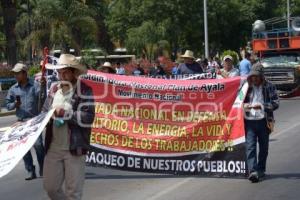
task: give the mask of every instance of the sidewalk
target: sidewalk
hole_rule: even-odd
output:
[[[0,109],[0,117],[9,116],[10,115],[14,115],[15,114],[15,110],[10,111],[9,112],[6,108],[2,107]]]

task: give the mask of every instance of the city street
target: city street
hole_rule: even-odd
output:
[[[248,180],[240,179],[221,178],[181,177],[169,175],[161,175],[129,172],[100,168],[86,168],[86,180],[84,190],[84,200],[115,200],[119,199],[126,200],[140,199],[151,200],[181,199],[196,200],[219,200],[217,199],[244,200],[295,200],[299,199],[300,193],[299,187],[300,185],[300,136],[299,132],[300,128],[300,99],[292,99],[288,100],[282,100],[280,109],[276,113],[276,131],[271,137],[269,158],[267,175],[267,179],[257,184],[252,184]],[[43,189],[42,183],[42,179],[38,179],[28,182],[23,179],[26,176],[22,160],[15,169],[8,175],[0,179],[0,200],[41,200],[48,199]],[[16,119],[12,116],[0,118],[1,128],[10,124]]]
[[[43,186],[43,170],[39,169],[39,164],[43,166],[44,153],[43,144],[50,150],[44,163],[44,179],[51,198],[63,200],[64,196],[55,186],[65,182],[67,200],[277,200],[300,200],[300,0],[246,0],[200,0],[196,1],[174,0],[155,1],[151,0],[113,0],[97,1],[75,0],[0,0],[0,200],[50,200]],[[244,135],[244,117],[246,120],[246,130]],[[269,143],[267,132],[271,132]]]

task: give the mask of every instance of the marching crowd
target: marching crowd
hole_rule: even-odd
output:
[[[77,200],[81,199],[84,181],[85,155],[89,147],[90,128],[94,118],[94,108],[92,98],[86,98],[82,99],[82,96],[77,94],[78,81],[78,77],[87,71],[86,67],[80,64],[74,55],[66,54],[62,54],[59,59],[57,65],[47,64],[46,68],[50,70],[57,70],[59,81],[52,85],[41,112],[46,112],[51,109],[55,109],[54,115],[48,124],[46,130],[45,142],[41,135],[34,146],[36,152],[39,168],[39,175],[43,177],[44,187],[49,197],[54,200],[71,199]],[[224,57],[221,64],[218,60],[214,58],[202,60],[196,59],[192,51],[188,50],[181,56],[183,63],[177,62],[171,71],[172,75],[177,75],[211,73],[216,73],[218,78],[229,78],[239,76],[247,76],[249,87],[244,104],[245,116],[246,149],[248,170],[249,174],[248,179],[252,182],[257,182],[264,177],[266,169],[266,162],[268,153],[269,135],[272,131],[274,123],[274,118],[273,111],[278,108],[279,102],[275,87],[264,78],[263,71],[263,66],[259,63],[252,65],[249,52],[245,54],[245,58],[241,61],[237,69],[233,64],[233,58],[229,55]],[[37,108],[40,89],[39,84],[30,80],[27,73],[28,67],[21,63],[17,63],[12,70],[14,72],[17,83],[10,88],[6,98],[6,105],[9,110],[16,109],[16,114],[18,121],[23,122],[28,120],[39,114],[38,108]],[[31,180],[36,178],[36,168],[33,162],[30,150],[24,157],[25,168],[29,175],[24,179]],[[99,71],[124,75],[126,74],[125,68],[118,62],[114,68],[110,62],[105,62],[99,69]],[[148,72],[151,77],[164,76],[166,72],[161,64],[158,60]],[[87,85],[80,83],[81,94],[92,97],[92,90]],[[141,76],[146,74],[142,66],[138,63],[131,75]],[[259,153],[257,157],[257,141],[259,146]],[[65,183],[65,188],[63,191],[63,183]]]
[[[234,66],[234,60],[232,56],[228,55],[225,55],[221,62],[218,57],[211,57],[208,59],[196,59],[193,52],[189,50],[186,50],[185,54],[181,55],[180,59],[176,60],[173,67],[170,72],[166,69],[163,63],[158,60],[154,61],[152,65],[149,70],[146,70],[144,65],[143,67],[139,61],[136,64],[136,66],[132,72],[127,72],[124,66],[122,66],[120,62],[117,62],[114,67],[110,62],[105,62],[98,70],[102,72],[121,75],[131,74],[135,76],[161,77],[169,75],[175,76],[178,75],[186,75],[208,73],[216,73],[218,76],[218,78],[227,78],[239,76],[245,76],[249,74],[253,62],[255,62],[252,57],[251,54],[246,52],[243,59],[240,62],[238,67]]]

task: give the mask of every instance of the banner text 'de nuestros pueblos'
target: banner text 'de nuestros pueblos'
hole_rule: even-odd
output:
[[[92,126],[91,139],[91,148],[86,159],[89,166],[106,166],[114,168],[135,171],[180,174],[211,175],[224,176],[242,176],[246,174],[244,140],[244,129],[242,107],[243,96],[247,90],[246,84],[240,89],[241,78],[198,80],[171,80],[115,75],[89,71],[88,75],[82,76],[83,81],[92,88],[95,102],[95,111],[96,115]]]

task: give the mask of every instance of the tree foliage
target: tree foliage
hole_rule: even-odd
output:
[[[121,0],[113,2],[109,10],[109,14],[106,21],[111,35],[115,40],[119,40],[121,44],[127,44],[129,48],[139,53],[144,52],[145,47],[150,45],[144,43],[154,35],[159,35],[160,26],[164,28],[164,33],[160,36],[160,40],[167,40],[170,44],[172,49],[191,49],[199,54],[204,52],[204,45],[203,0],[166,0],[162,1],[142,0]],[[281,0],[209,0],[207,7],[208,11],[209,45],[212,54],[228,49],[232,49],[236,50],[240,47],[245,45],[251,38],[251,31],[253,22],[258,19],[265,20],[274,17],[283,17],[286,12],[286,0]],[[300,10],[298,5],[300,5],[300,0],[291,0],[292,15],[300,15]],[[144,35],[145,26],[151,24],[155,27],[149,28]]]
[[[2,8],[3,18],[3,22],[4,32],[6,40],[5,47],[6,45],[6,53],[7,61],[10,66],[13,66],[17,61],[17,40],[15,30],[15,26],[17,18],[17,10],[16,1],[12,0],[1,0],[0,3]]]
[[[93,17],[93,12],[84,4],[80,1],[74,0],[67,0],[63,1],[57,0],[38,0],[35,9],[30,17],[26,12],[21,16],[17,24],[17,28],[19,36],[24,39],[24,47],[28,48],[31,44],[39,47],[48,46],[51,48],[58,48],[67,51],[71,47],[79,51],[86,44],[90,44],[96,40],[97,26],[95,19]],[[32,30],[28,32],[28,21],[31,20],[32,26]]]
[[[165,0],[161,1],[149,0],[17,0],[0,0],[0,49],[8,60],[11,64],[17,60],[16,55],[26,55],[30,48],[41,49],[46,46],[65,50],[71,48],[78,50],[85,48],[103,48],[108,52],[112,52],[114,46],[121,47],[126,47],[133,53],[153,58],[167,50],[174,53],[190,49],[198,55],[204,54],[204,32],[203,9],[203,0]],[[209,46],[211,56],[227,49],[237,50],[251,39],[251,31],[253,22],[258,19],[264,20],[275,17],[286,17],[286,0],[207,0],[208,20]],[[291,0],[291,16],[300,16],[300,0]]]

